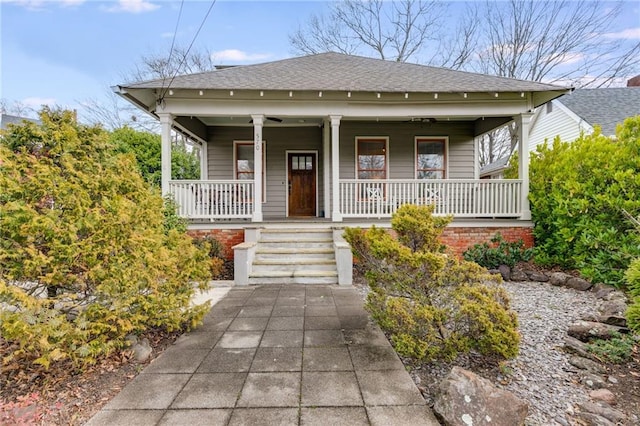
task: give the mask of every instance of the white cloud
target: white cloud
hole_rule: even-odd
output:
[[[586,57],[585,55],[579,52],[568,52],[561,57],[559,61],[562,65],[569,65],[577,63],[584,60]]]
[[[145,0],[119,0],[117,5],[106,9],[107,11],[112,12],[116,12],[135,13],[133,14],[149,12],[158,9],[160,6],[149,1]]]
[[[57,104],[57,100],[54,98],[30,97],[21,100],[21,103],[26,106],[39,110],[43,105],[54,106]]]
[[[85,3],[86,0],[60,0],[61,6],[66,7],[73,7],[81,5],[81,4]]]
[[[273,55],[269,54],[257,53],[248,53],[240,50],[234,49],[225,50],[214,52],[211,55],[212,60],[219,63],[224,62],[243,62],[263,60],[270,58]]]
[[[163,38],[171,38],[173,37],[175,33],[173,32],[163,32],[165,33],[161,33],[160,37]]]
[[[635,28],[630,28],[617,32],[604,34],[605,37],[613,39],[622,39],[633,40],[640,39],[640,26]]]

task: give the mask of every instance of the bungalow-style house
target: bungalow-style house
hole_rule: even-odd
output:
[[[403,203],[436,204],[436,214],[453,215],[456,220],[444,235],[445,242],[459,252],[475,242],[486,241],[499,229],[506,237],[532,239],[527,180],[480,181],[477,137],[514,120],[520,130],[519,146],[527,146],[531,116],[536,108],[570,91],[567,87],[333,53],[325,53],[260,64],[225,68],[212,71],[113,87],[116,93],[159,119],[162,127],[162,192],[176,198],[180,215],[190,219],[190,229],[197,234],[211,233],[235,246],[235,277],[238,284],[280,282],[333,282],[350,284],[350,249],[340,240],[341,226],[388,226],[388,218]],[[182,131],[203,145],[201,180],[173,182],[170,178],[170,130]],[[519,164],[527,177],[528,158],[524,155]]]
[[[537,108],[531,120],[529,138],[529,151],[534,151],[538,145],[546,143],[551,144],[555,138],[559,137],[562,141],[573,141],[579,137],[581,133],[590,134],[594,132],[596,126],[600,126],[602,134],[608,136],[615,136],[616,126],[621,123],[627,118],[640,114],[640,86],[623,87],[594,89],[578,89],[571,93]],[[504,157],[481,168],[481,178],[502,178],[504,170],[508,165],[508,157]]]

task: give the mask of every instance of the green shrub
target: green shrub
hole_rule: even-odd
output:
[[[224,256],[225,248],[223,244],[212,235],[207,235],[203,237],[194,238],[194,244],[208,255],[210,259],[210,268],[212,276],[216,277],[221,274],[224,266]]]
[[[401,207],[392,219],[392,227],[397,235],[397,240],[381,229],[373,227],[366,231],[356,228],[346,228],[345,237],[362,264],[372,291],[368,296],[366,307],[383,330],[387,332],[396,351],[401,355],[424,361],[455,358],[459,353],[474,350],[486,355],[507,358],[517,356],[519,340],[515,313],[508,309],[508,295],[497,280],[477,264],[460,260],[443,252],[438,237],[451,218],[432,218],[433,206],[421,207],[406,205]]]
[[[523,240],[508,242],[504,240],[500,233],[498,233],[490,240],[491,244],[487,243],[477,244],[466,250],[463,254],[464,259],[470,261],[474,262],[488,269],[494,269],[502,265],[507,265],[513,268],[518,262],[531,260],[533,256],[533,249],[525,249]]]
[[[609,339],[597,339],[587,345],[587,350],[607,362],[619,364],[627,362],[632,358],[633,350],[636,342],[633,336],[627,334],[623,335],[619,334],[615,334]]]
[[[41,126],[32,123],[9,128],[0,141],[0,302],[4,307],[0,312],[0,332],[3,339],[19,347],[2,362],[20,362],[31,361],[46,367],[57,361],[70,360],[77,366],[84,366],[125,345],[125,336],[130,333],[142,333],[152,326],[172,330],[194,325],[203,317],[205,307],[189,307],[195,282],[205,283],[209,276],[207,255],[193,244],[191,238],[166,224],[162,197],[141,178],[132,156],[115,154],[102,128],[79,125],[71,112],[45,110],[41,114]]]
[[[531,183],[530,196],[536,243],[536,262],[546,265],[558,265],[571,269],[577,269],[591,281],[623,286],[623,275],[631,260],[640,256],[640,234],[630,231],[632,227],[623,214],[623,209],[635,216],[640,215],[640,115],[626,120],[623,125],[618,127],[616,139],[603,136],[597,128],[593,135],[583,135],[571,143],[556,140],[550,148],[542,144],[531,157],[530,172]]]
[[[629,327],[631,329],[635,332],[640,334],[640,258],[636,258],[630,265],[625,274],[625,278],[627,283],[627,288],[632,298],[632,302],[627,311],[626,316]]]

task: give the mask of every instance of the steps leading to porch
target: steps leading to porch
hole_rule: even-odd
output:
[[[338,284],[338,279],[332,229],[292,229],[262,229],[256,249],[255,256],[249,276],[249,284]]]

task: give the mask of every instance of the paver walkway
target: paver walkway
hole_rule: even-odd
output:
[[[89,421],[89,425],[320,425],[438,425],[431,411],[382,332],[371,321],[363,306],[362,298],[354,289],[334,286],[288,286],[235,287],[212,308],[201,327],[183,336],[152,363]]]

